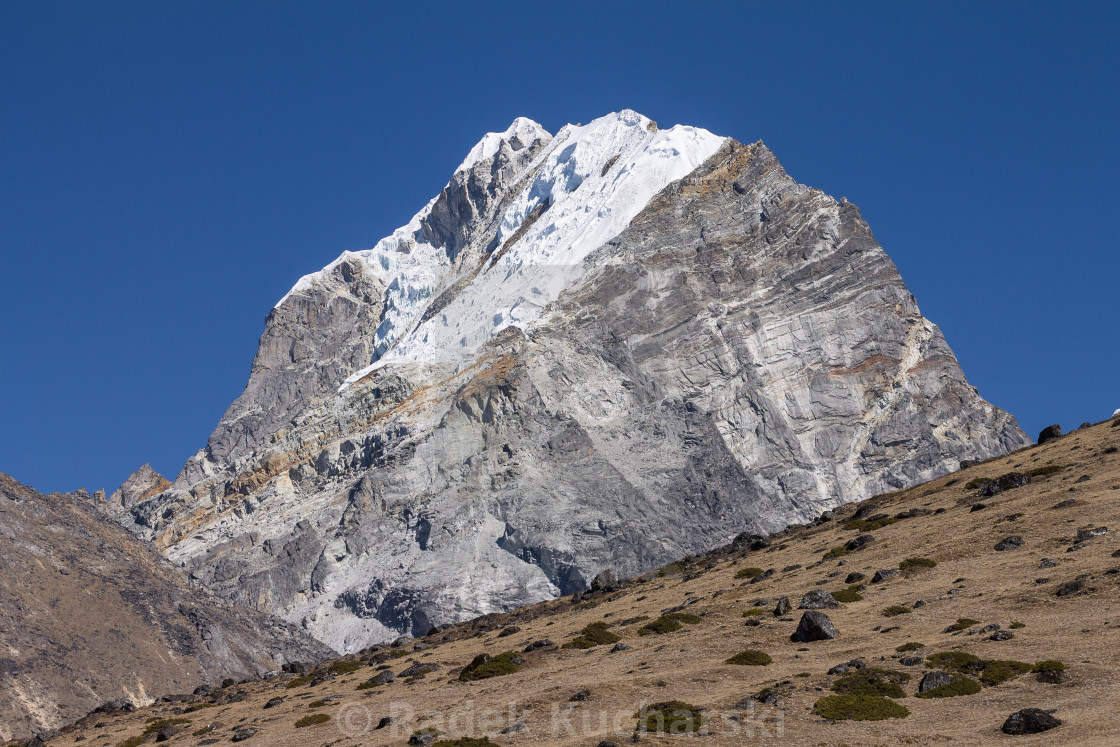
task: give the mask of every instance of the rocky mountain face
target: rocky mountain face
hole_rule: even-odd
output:
[[[97,491],[94,497],[99,507],[105,510],[114,517],[122,517],[127,515],[131,508],[141,501],[158,494],[171,486],[171,482],[152,468],[150,464],[146,463],[136,470],[106,499],[103,491]]]
[[[966,459],[984,459],[1031,443],[1011,417],[983,400],[965,377],[939,329],[925,318],[855,206],[794,182],[762,142],[746,145],[687,126],[664,130],[635,112],[625,111],[551,135],[524,118],[479,142],[442,191],[412,221],[369,251],[350,253],[300,281],[269,314],[246,389],[168,490],[137,503],[125,521],[219,594],[295,622],[339,651],[583,589],[604,568],[627,576],[723,543],[740,532],[770,533],[839,505],[946,474]]]
[[[320,660],[331,650],[285,623],[219,598],[201,586],[191,584],[157,552],[93,508],[88,496],[73,494],[43,495],[0,473],[0,655],[0,741],[28,737],[69,723],[107,702],[121,699],[142,706],[161,694],[190,692],[202,683],[220,683],[224,677],[245,678],[275,670],[287,662]]]

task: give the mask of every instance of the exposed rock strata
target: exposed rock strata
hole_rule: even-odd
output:
[[[503,141],[495,154],[460,171],[400,243],[400,252],[429,244],[443,247],[441,275],[421,315],[409,319],[385,310],[402,297],[345,257],[301,285],[269,316],[245,394],[228,411],[206,447],[187,464],[172,489],[133,508],[137,528],[222,596],[280,615],[341,650],[581,589],[606,567],[626,576],[722,543],[742,531],[768,533],[836,506],[955,471],[961,460],[986,458],[1029,444],[1012,417],[984,401],[968,383],[938,327],[926,320],[855,206],[794,182],[764,145],[727,142],[699,168],[664,189],[622,231],[573,268],[556,269],[575,280],[532,325],[506,327],[465,360],[391,360],[362,372],[420,325],[431,322],[493,269],[497,226],[551,146],[546,133],[530,143]],[[549,219],[548,197],[534,217],[534,226]],[[605,160],[594,173],[627,168]]]

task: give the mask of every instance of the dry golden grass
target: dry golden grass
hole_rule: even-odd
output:
[[[822,562],[822,555],[861,532],[842,528],[858,506],[845,507],[832,521],[779,534],[769,549],[710,554],[684,564],[685,573],[632,581],[620,592],[549,602],[495,617],[486,633],[463,623],[445,636],[426,638],[435,647],[385,662],[397,673],[416,662],[439,663],[439,672],[360,691],[355,688],[378,671],[370,666],[313,687],[284,688],[289,676],[240,686],[247,699],[186,714],[193,723],[170,744],[228,743],[236,728],[260,728],[247,744],[288,745],[404,745],[413,731],[429,726],[458,736],[470,731],[501,745],[596,745],[602,740],[629,741],[641,705],[678,700],[705,708],[710,732],[703,745],[735,745],[774,742],[797,745],[987,744],[994,743],[1112,745],[1120,741],[1120,607],[1118,601],[1120,530],[1120,453],[1105,451],[1120,444],[1120,429],[1106,422],[908,490],[872,499],[870,515],[920,508],[932,512],[873,529],[874,542],[840,558]],[[1067,682],[1047,685],[1028,673],[971,696],[923,699],[913,697],[925,666],[902,666],[898,656],[925,656],[944,651],[966,652],[987,659],[1064,662]],[[810,711],[836,679],[827,669],[857,656],[873,666],[911,674],[900,702],[912,715],[898,720],[828,722]],[[743,616],[753,606],[770,610],[780,595],[788,595],[794,606],[807,590],[841,590],[850,571],[868,575],[862,599],[826,612],[840,632],[837,639],[801,645],[788,640],[802,614]],[[183,705],[162,705],[86,723],[50,742],[54,745],[115,745],[143,732],[147,719],[181,716]],[[544,637],[558,645],[529,653],[517,673],[462,683],[457,673],[478,654],[518,650]],[[963,488],[968,480],[1043,467],[1059,463],[1069,468],[983,500],[986,508],[971,512],[975,490]],[[1029,706],[1053,710],[1064,723],[1057,730],[1031,737],[1007,737],[998,730],[1009,713]],[[692,598],[686,610],[702,621],[663,635],[639,635],[640,617],[656,618]],[[606,622],[630,649],[612,653],[610,644],[584,650],[559,648],[595,622]],[[895,569],[907,558],[934,559],[936,567],[909,569],[880,584],[868,582],[877,569]],[[331,722],[295,729],[312,700],[326,700]],[[735,666],[724,662],[745,649],[758,649],[773,658],[769,666]],[[1079,528],[1105,525],[1117,531],[1087,540],[1069,553]],[[995,641],[974,631],[993,622],[1008,630],[1015,621],[1012,640]],[[689,744],[687,736],[642,734],[642,745]],[[752,697],[769,686],[781,692],[781,707],[756,703]],[[757,583],[734,576],[749,565],[776,571]],[[997,553],[993,547],[1009,534],[1023,537],[1021,547]],[[1057,597],[1058,586],[1080,577],[1086,588],[1074,594]],[[974,618],[979,624],[951,634],[944,630],[960,618]],[[884,608],[904,604],[912,613],[885,618]],[[386,716],[397,716],[396,724],[364,731]],[[514,622],[521,632],[498,639],[501,628]],[[264,710],[263,703],[280,695],[284,704]],[[895,653],[905,643],[923,643],[924,648]],[[1057,560],[1057,567],[1039,569],[1043,557]],[[512,723],[524,723],[524,730],[501,734]],[[221,724],[205,735],[191,735],[213,723]]]

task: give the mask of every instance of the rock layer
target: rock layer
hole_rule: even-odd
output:
[[[982,459],[1029,444],[1012,417],[987,403],[969,386],[940,330],[925,318],[855,206],[793,182],[766,146],[722,140],[697,168],[658,191],[619,232],[571,265],[501,263],[562,228],[585,186],[607,215],[630,173],[670,173],[642,167],[642,158],[677,158],[666,143],[712,143],[700,134],[664,131],[632,112],[616,116],[621,150],[592,149],[594,163],[571,156],[575,176],[557,187],[557,153],[581,152],[567,127],[554,138],[524,125],[467,161],[433,204],[369,254],[348,255],[300,283],[269,316],[247,389],[169,490],[133,508],[135,527],[220,594],[296,622],[340,651],[584,588],[604,568],[627,576],[725,542],[739,532],[769,533],[834,507],[955,471],[963,459]],[[510,282],[539,277],[545,304],[526,322],[508,308],[494,309],[494,328],[476,345],[416,355],[453,311],[485,304],[496,278]],[[431,272],[385,273],[431,254]]]

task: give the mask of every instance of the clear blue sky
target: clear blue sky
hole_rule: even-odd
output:
[[[1031,437],[1052,421],[1070,427],[1108,417],[1120,404],[1120,336],[1118,234],[1120,3],[563,2],[559,3],[15,2],[0,2],[0,469],[42,490],[113,487],[145,460],[171,477],[204,442],[225,408],[242,390],[265,315],[300,275],[320,268],[344,250],[365,249],[405,221],[437,191],[477,138],[525,114],[552,130],[628,106],[668,125],[690,123],[745,142],[764,139],[795,179],[857,203],[928,316],[943,328],[969,379],[987,399],[1015,414]]]

